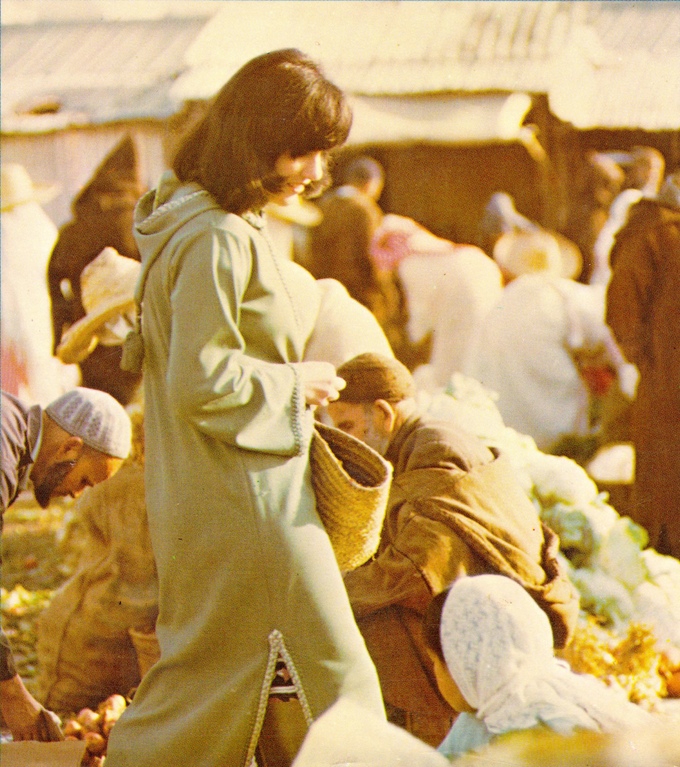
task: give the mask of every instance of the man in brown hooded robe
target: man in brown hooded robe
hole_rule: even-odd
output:
[[[109,154],[95,172],[91,180],[79,193],[72,204],[73,218],[60,229],[58,238],[51,255],[48,270],[55,352],[66,329],[86,314],[81,297],[80,277],[84,268],[107,246],[115,248],[121,255],[140,260],[140,256],[132,234],[134,208],[138,199],[145,190],[139,176],[136,150],[131,136],[127,135]],[[80,365],[83,386],[108,392],[123,404],[127,404],[135,397],[142,375],[120,370],[121,346],[100,344]]]
[[[632,207],[627,223],[617,235],[612,252],[612,277],[608,287],[606,318],[626,358],[638,368],[640,376],[636,396],[630,407],[631,440],[635,448],[635,478],[630,516],[648,531],[650,546],[662,554],[680,557],[680,374],[680,311],[678,297],[680,293],[680,170],[669,175],[656,199],[642,199]]]
[[[508,576],[523,586],[550,618],[556,648],[567,645],[578,617],[578,595],[556,557],[560,543],[555,533],[541,523],[536,510],[516,478],[508,459],[490,450],[479,439],[448,422],[435,421],[421,411],[414,400],[415,386],[409,371],[396,360],[370,353],[361,355],[338,367],[338,374],[347,382],[338,400],[328,405],[328,413],[337,427],[365,441],[393,464],[394,474],[378,551],[372,560],[345,575],[345,583],[356,619],[379,675],[389,720],[436,747],[442,741],[457,714],[440,695],[422,634],[423,616],[431,599],[462,576],[494,573]]]

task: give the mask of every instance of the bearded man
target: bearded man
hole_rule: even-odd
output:
[[[131,445],[131,424],[127,411],[110,395],[101,391],[78,387],[60,396],[44,409],[37,405],[29,406],[10,394],[2,392],[1,418],[2,462],[0,493],[0,532],[4,513],[31,481],[36,501],[45,509],[53,498],[65,496],[77,497],[88,487],[98,484],[115,474],[129,454]],[[17,670],[7,638],[0,629],[0,712],[15,741],[22,740],[50,741],[62,738],[57,717],[39,704],[26,688]]]

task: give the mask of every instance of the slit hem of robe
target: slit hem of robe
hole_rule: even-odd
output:
[[[312,724],[313,718],[308,700],[304,692],[300,678],[292,658],[285,645],[283,635],[278,629],[274,629],[269,635],[268,640],[270,647],[267,665],[261,689],[256,718],[247,753],[245,763],[246,767],[257,767],[255,755],[265,718],[271,686],[276,673],[276,664],[279,656],[283,659],[289,672],[308,727]]]

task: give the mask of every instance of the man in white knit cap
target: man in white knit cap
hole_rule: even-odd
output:
[[[122,405],[110,395],[102,391],[78,387],[59,397],[44,409],[37,405],[29,406],[3,391],[1,409],[2,467],[0,493],[2,515],[31,480],[36,501],[45,509],[52,498],[63,496],[77,497],[87,488],[103,481],[114,475],[128,456],[131,446],[131,425],[129,417]],[[54,740],[62,737],[53,714],[42,707],[26,689],[16,669],[7,638],[0,630],[0,711],[15,740]]]

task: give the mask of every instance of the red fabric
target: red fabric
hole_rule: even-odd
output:
[[[21,389],[28,386],[28,377],[25,362],[20,359],[16,352],[14,345],[7,344],[3,344],[1,351],[0,383],[2,390],[16,396],[21,396]]]
[[[595,396],[603,396],[608,393],[616,377],[615,371],[609,366],[594,366],[592,367],[583,367],[580,372],[583,379],[591,394]]]

